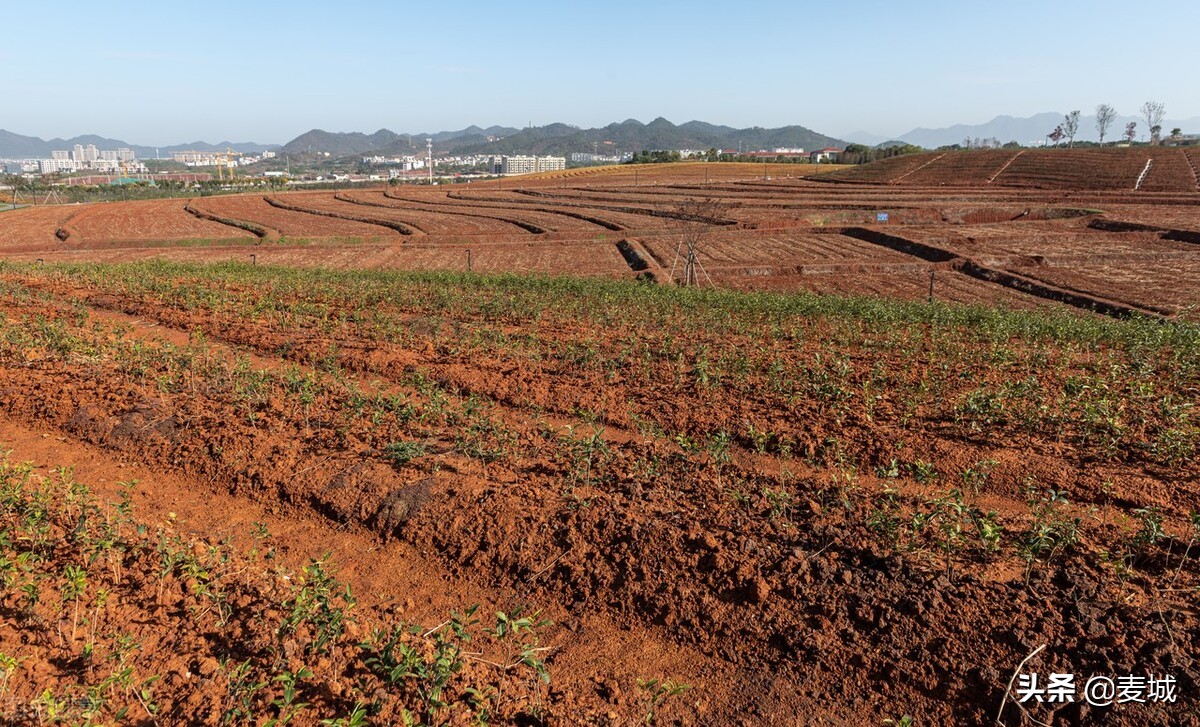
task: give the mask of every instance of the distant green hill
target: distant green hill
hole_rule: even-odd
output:
[[[845,142],[796,125],[772,129],[757,127],[741,129],[693,121],[678,125],[660,117],[647,124],[632,119],[593,129],[581,129],[562,124],[525,129],[495,142],[463,146],[457,150],[463,153],[501,153],[564,154],[597,150],[603,152],[681,149],[739,149],[743,151],[768,150],[780,147],[813,149],[831,146],[843,147]]]
[[[369,153],[422,153],[426,148],[426,138],[433,138],[436,152],[466,154],[548,154],[563,155],[575,152],[615,153],[662,149],[738,149],[749,151],[784,147],[814,149],[830,146],[845,147],[845,142],[796,125],[772,129],[757,127],[741,129],[693,121],[678,126],[661,117],[647,124],[631,119],[600,128],[586,129],[562,123],[556,123],[517,130],[503,127],[480,128],[475,126],[456,132],[443,132],[435,134],[398,134],[385,129],[369,134],[357,132],[341,133],[312,130],[287,143],[280,151],[291,154],[328,153],[334,158]],[[487,137],[499,137],[491,142]]]
[[[278,145],[249,142],[236,142],[224,141],[214,144],[201,141],[160,147],[131,144],[125,141],[93,135],[84,135],[66,139],[57,138],[46,140],[36,137],[22,135],[0,129],[0,158],[20,159],[49,157],[52,151],[59,150],[71,151],[76,143],[85,146],[91,144],[102,150],[113,150],[124,147],[131,148],[141,159],[152,159],[158,154],[169,159],[171,152],[188,150],[205,151],[215,151],[229,148],[246,153],[256,153],[266,150],[278,150]]]

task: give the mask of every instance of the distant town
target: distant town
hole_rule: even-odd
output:
[[[285,180],[293,184],[339,182],[428,182],[433,177],[479,178],[511,176],[563,170],[574,167],[647,161],[722,160],[727,159],[821,163],[837,161],[843,149],[829,147],[810,152],[797,146],[749,151],[734,149],[676,149],[609,153],[575,152],[565,156],[542,155],[444,154],[439,156],[414,154],[398,155],[371,154],[358,156],[353,170],[340,169],[348,160],[331,158],[330,152],[312,152],[290,156],[270,168],[264,163],[280,161],[280,153],[266,150],[251,154],[229,148],[223,151],[199,150],[172,151],[166,159],[140,160],[131,148],[104,149],[76,144],[72,150],[54,150],[48,158],[0,159],[4,173],[31,179],[40,177],[43,183],[73,185],[148,183],[167,181],[194,183],[260,179]],[[167,161],[176,171],[161,171]],[[195,171],[183,172],[180,167]]]

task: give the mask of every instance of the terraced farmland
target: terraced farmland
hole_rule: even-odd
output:
[[[1197,293],[1195,280],[1169,271],[1173,261],[1186,271],[1195,258],[1200,229],[1190,157],[1181,149],[1158,148],[1139,191],[1125,177],[1140,175],[1151,152],[1143,147],[1127,149],[985,151],[927,154],[799,179],[796,165],[726,167],[717,163],[582,171],[436,188],[410,187],[215,197],[190,200],[17,210],[0,217],[0,233],[13,255],[71,260],[165,257],[179,259],[248,259],[297,264],[437,270],[465,270],[644,277],[664,284],[681,278],[680,242],[686,234],[700,240],[697,259],[708,281],[727,287],[779,290],[827,290],[874,295],[893,289],[901,299],[919,299],[911,282],[932,269],[959,270],[977,282],[941,288],[949,301],[985,301],[991,289],[997,302],[1035,308],[1047,301],[1116,314],[1193,315],[1185,300]],[[1067,285],[1065,277],[1038,269],[1098,264],[1125,270],[1110,291],[1100,284]],[[707,219],[688,220],[687,205],[708,200]],[[1057,189],[1086,177],[1094,183],[1066,197]],[[1169,291],[1175,303],[1154,305],[1154,291]],[[215,249],[233,243],[259,248],[241,253]],[[268,249],[290,241],[305,242],[287,253]],[[339,253],[325,248],[358,247]]]
[[[1124,187],[1144,148],[1114,155],[1057,151],[906,158],[825,178],[786,178],[803,168],[682,164],[561,173],[467,185],[363,189],[20,209],[0,214],[0,692],[21,710],[15,721],[266,724],[904,724],[1022,723],[1164,726],[1195,723],[1200,710],[1200,464],[1200,198],[1178,166],[1151,166],[1141,190]],[[1025,662],[1046,673],[1171,675],[1178,699],[1093,708],[1085,703],[1014,705],[1011,677]],[[690,245],[702,287],[679,286]],[[1103,189],[1068,188],[1089,167]]]
[[[100,203],[83,206],[58,229],[67,232],[66,239],[74,247],[102,247],[110,245],[167,244],[185,241],[215,243],[234,241],[251,242],[256,235],[246,230],[200,218],[188,212],[185,201],[168,199],[128,203],[120,202]]]
[[[390,228],[342,219],[295,212],[271,205],[262,195],[228,195],[192,201],[191,207],[224,218],[259,225],[282,236],[293,238],[343,238],[366,241],[395,238],[399,233]]]

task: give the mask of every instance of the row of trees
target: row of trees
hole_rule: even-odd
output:
[[[1162,121],[1166,106],[1161,102],[1151,100],[1144,102],[1139,111],[1145,120],[1150,133],[1150,143],[1155,146],[1161,142]],[[1047,137],[1056,146],[1066,139],[1069,147],[1073,147],[1075,138],[1079,130],[1080,118],[1080,110],[1074,110],[1067,114],[1064,119]],[[1095,110],[1095,122],[1101,146],[1117,117],[1117,110],[1109,104],[1099,104]],[[1123,137],[1128,142],[1132,142],[1137,136],[1137,122],[1130,122],[1126,125]],[[1172,136],[1177,136],[1182,132],[1179,128],[1172,131]]]
[[[682,160],[682,156],[679,151],[673,150],[656,150],[652,151],[644,150],[634,154],[628,163],[633,164],[667,163],[678,162]]]
[[[0,184],[8,188],[1,199],[3,203],[38,205],[48,200],[68,203],[125,200],[141,200],[210,195],[223,193],[262,189],[275,191],[286,186],[287,180],[276,178],[240,178],[234,183],[218,180],[187,182],[175,180],[138,181],[125,184],[103,185],[69,185],[57,184],[46,179],[28,178],[21,175],[4,175],[0,180]]]
[[[852,143],[847,145],[840,157],[839,162],[846,164],[862,164],[896,156],[924,152],[924,148],[910,144],[895,144],[883,147],[872,147],[862,144]]]

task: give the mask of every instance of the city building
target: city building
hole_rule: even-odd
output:
[[[90,144],[86,148],[76,143],[72,155],[72,159],[76,162],[94,162],[99,160],[99,152],[95,146]]]
[[[203,151],[177,151],[172,153],[172,160],[190,166],[215,166],[217,163],[217,157],[213,152]]]
[[[38,167],[37,171],[42,174],[50,174],[64,172],[70,172],[76,170],[76,162],[68,159],[50,158],[52,159],[42,159],[38,160]]]
[[[615,164],[623,162],[623,158],[618,155],[608,155],[592,153],[584,153],[576,152],[569,155],[569,159],[571,163],[582,164]]]
[[[516,155],[512,156],[498,156],[491,157],[490,166],[493,173],[504,175],[516,175],[550,171],[560,171],[566,169],[566,157]]]

